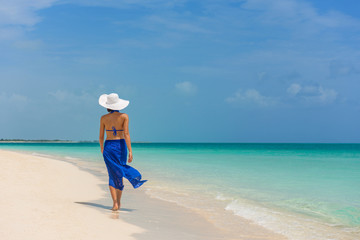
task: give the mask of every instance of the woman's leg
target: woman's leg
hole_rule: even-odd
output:
[[[113,187],[109,185],[109,187],[111,195],[113,202],[113,208],[110,210],[116,211],[120,208],[119,207],[117,199],[117,192],[118,190]]]
[[[118,209],[120,209],[121,205],[120,200],[121,202],[122,190],[116,189],[117,201]]]

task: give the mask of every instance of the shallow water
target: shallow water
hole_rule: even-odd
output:
[[[202,212],[220,226],[236,227],[236,216],[240,216],[293,239],[360,239],[360,144],[269,144],[217,143],[133,143],[134,162],[132,165],[141,171],[144,178],[150,180],[146,185],[147,193],[154,197],[176,202],[180,205],[195,209]],[[0,149],[10,149],[31,152],[35,154],[49,154],[73,161],[80,159],[103,171],[103,160],[97,143],[0,143]]]

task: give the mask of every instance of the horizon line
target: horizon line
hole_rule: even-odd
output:
[[[227,144],[360,144],[360,142],[226,142],[228,141],[220,142],[199,142],[201,141],[196,142],[168,141],[133,141],[130,143],[174,143],[195,144],[205,144],[203,143],[212,144],[220,143]],[[97,143],[100,141],[96,140],[73,140],[53,139],[0,139],[0,143],[6,143],[27,142],[37,142],[68,143]]]

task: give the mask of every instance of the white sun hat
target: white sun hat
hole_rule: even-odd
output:
[[[129,101],[128,100],[120,99],[118,95],[119,94],[113,93],[109,94],[104,94],[99,97],[99,104],[104,107],[113,110],[121,110],[127,107],[129,103]]]

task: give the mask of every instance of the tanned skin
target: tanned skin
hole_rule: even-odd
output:
[[[131,163],[133,159],[132,152],[130,136],[129,131],[129,118],[127,114],[118,112],[113,112],[102,116],[100,122],[100,127],[99,140],[101,151],[103,154],[104,146],[104,137],[106,129],[110,130],[114,126],[118,130],[122,129],[125,131],[118,131],[116,136],[114,136],[112,131],[106,134],[106,140],[125,139],[128,150],[128,160],[127,158],[128,163]],[[122,191],[111,186],[109,186],[110,191],[113,201],[113,208],[110,210],[116,211],[120,209],[121,201]]]

